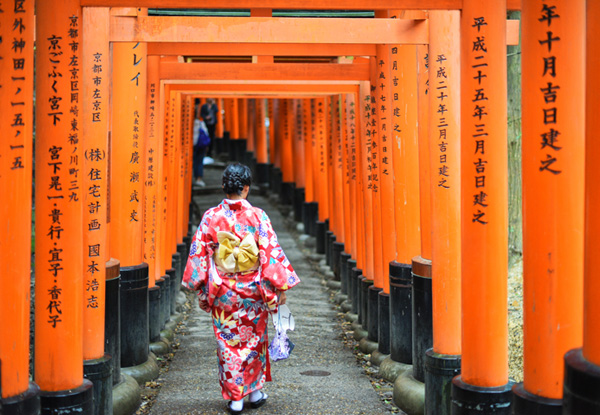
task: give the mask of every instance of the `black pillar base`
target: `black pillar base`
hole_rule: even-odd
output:
[[[176,272],[175,273],[175,278],[180,279],[182,275],[181,268],[181,256],[179,252],[175,252],[177,253],[172,254],[172,268],[174,268]]]
[[[341,255],[344,250],[344,243],[340,242],[333,242],[332,247],[332,269],[334,273],[335,278],[336,282],[341,280]]]
[[[581,348],[571,350],[565,354],[565,375],[564,382],[563,415],[577,415],[581,414],[600,415],[600,373],[600,367],[593,364],[585,359],[583,356]]]
[[[347,277],[346,282],[346,290],[348,304],[352,307],[352,303],[354,300],[355,292],[353,289],[354,285],[353,284],[353,269],[356,268],[357,264],[356,260],[349,258],[346,265],[347,269],[346,274]],[[354,311],[349,310],[352,312]]]
[[[413,361],[413,377],[420,382],[425,382],[425,359],[426,351],[433,347],[433,330],[432,297],[431,262],[419,256],[412,259],[412,326],[413,348],[412,363]]]
[[[254,154],[255,153],[246,149],[243,159],[243,164],[247,165],[251,170],[253,177],[255,177],[255,168],[256,164]]]
[[[30,382],[28,388],[24,393],[14,396],[0,399],[0,412],[4,415],[39,415],[41,410],[40,403],[40,390],[37,384]]]
[[[357,276],[356,284],[357,284],[356,290],[357,296],[357,323],[361,325],[364,329],[364,322],[366,322],[366,317],[363,318],[363,314],[367,312],[363,308],[363,281],[367,279],[361,274]]]
[[[112,259],[106,263],[106,281],[105,296],[106,300],[105,309],[105,344],[104,351],[112,357],[113,369],[113,386],[119,382],[121,375],[120,371],[121,363],[121,344],[120,293],[121,279],[119,261]]]
[[[315,236],[313,233],[314,224],[317,219],[316,214],[316,210],[315,208],[316,202],[303,202],[302,207],[302,222],[304,225],[304,233],[308,235]]]
[[[280,168],[273,166],[271,173],[271,189],[274,193],[279,194],[281,193],[282,177],[282,172]]]
[[[326,263],[331,269],[333,266],[333,242],[335,242],[336,238],[334,234],[333,235],[333,231],[327,230],[326,233],[326,242],[325,249]]]
[[[230,162],[239,161],[236,158],[238,151],[237,149],[238,145],[238,139],[234,139],[230,138],[229,139],[227,143],[228,151],[228,159]]]
[[[161,309],[160,305],[162,292],[161,287],[164,281],[157,280],[156,285],[148,289],[148,294],[149,302],[148,304],[149,314],[148,318],[149,322],[149,342],[155,342],[160,340],[161,318]]]
[[[451,393],[452,397],[452,415],[474,415],[478,414],[485,415],[493,414],[502,415],[511,415],[512,387],[512,382],[498,387],[479,387],[467,384],[462,381],[461,374],[452,379],[452,389]]]
[[[294,190],[293,204],[294,208],[294,220],[297,222],[302,222],[302,209],[305,202],[305,189],[296,187]]]
[[[379,293],[382,292],[382,288],[376,287],[372,285],[368,287],[368,329],[368,339],[374,342],[378,342],[379,314],[378,310],[379,304]]]
[[[93,389],[92,382],[84,378],[82,385],[74,389],[50,392],[40,391],[41,415],[57,415],[55,414],[67,415],[92,414],[94,409],[93,400]]]
[[[351,312],[358,315],[360,307],[359,308],[360,300],[359,302],[360,292],[360,278],[362,275],[362,270],[356,267],[351,269],[350,279],[349,290],[351,294]]]
[[[143,263],[135,266],[121,267],[121,293],[120,297],[121,311],[121,363],[122,367],[127,367],[136,366],[148,361],[149,335],[149,302],[148,279],[148,264]]]
[[[407,264],[401,264],[394,261],[389,264],[390,282],[390,355],[392,360],[402,363],[408,364],[412,364],[412,283],[411,266]]]
[[[341,294],[349,295],[348,294],[349,267],[348,261],[351,259],[351,255],[347,253],[343,252],[340,255],[340,280],[341,284],[340,289]]]
[[[369,315],[369,289],[373,284],[375,282],[364,277],[361,281],[361,298],[360,296],[361,304],[361,323],[364,330],[369,331],[370,316]]]
[[[163,319],[161,323],[161,329],[165,327],[166,323],[170,320],[171,300],[171,279],[170,275],[166,274],[161,277],[164,282],[162,288],[161,301],[160,299],[161,314]]]
[[[84,377],[93,383],[94,415],[112,415],[113,411],[112,396],[113,382],[112,359],[110,355],[105,354],[102,358],[98,359],[84,361]]]
[[[535,395],[525,390],[523,384],[521,383],[513,385],[512,390],[513,395],[512,408],[512,415],[561,415],[563,412],[562,399],[551,399]]]
[[[281,190],[279,194],[280,198],[279,197],[279,202],[284,205],[292,205],[294,197],[294,195],[295,183],[291,182],[282,182],[281,185]]]
[[[326,226],[325,222],[317,221],[315,226],[316,234],[316,254],[326,254]]]
[[[185,247],[185,257],[187,258],[189,255],[189,250],[191,246],[191,243],[193,235],[190,232],[189,234],[185,236],[182,238],[183,242],[183,244]],[[184,264],[184,268],[185,270],[185,266]]]
[[[221,143],[221,148],[218,148],[218,154],[226,154],[229,158],[230,154],[230,150],[231,144],[230,146],[231,139],[230,132],[228,131],[223,131],[223,134],[222,141],[217,141],[217,145]]]
[[[309,218],[309,228],[310,230],[309,235],[316,237],[316,224],[318,220],[319,217],[318,212],[318,202],[311,202],[309,211],[311,212]]]
[[[390,354],[390,326],[389,303],[389,294],[382,291],[378,293],[378,341],[378,349],[380,353],[386,355]]]
[[[179,291],[179,282],[176,276],[176,272],[175,268],[171,268],[166,270],[166,274],[170,276],[170,287],[171,285],[170,294],[170,304],[169,308],[170,310],[170,314],[176,314],[176,298]]]
[[[262,163],[257,163],[256,168],[256,182],[259,186],[264,185],[268,185],[269,181],[269,175],[272,164]]]
[[[451,391],[452,379],[460,373],[461,359],[461,355],[444,355],[436,353],[431,349],[426,351],[425,366],[425,415],[451,415]]]
[[[177,251],[180,255],[180,268],[181,266],[180,274],[180,278],[184,277],[183,276],[183,273],[187,264],[187,259],[189,256],[189,252],[188,250],[190,246],[183,243],[178,243],[177,246]]]
[[[239,162],[241,163],[245,163],[245,160],[244,160],[247,149],[247,139],[245,138],[239,138],[236,140],[237,144],[235,148],[236,152],[234,160]]]

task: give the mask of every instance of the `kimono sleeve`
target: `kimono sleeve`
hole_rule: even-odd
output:
[[[214,212],[210,210],[205,213],[198,229],[193,238],[190,248],[190,252],[182,280],[182,285],[187,288],[196,291],[202,291],[207,295],[207,285],[209,281],[209,271],[210,259],[213,254],[213,248],[214,244],[212,236],[209,231],[210,227],[210,223]]]
[[[284,252],[279,244],[270,220],[264,211],[258,213],[260,222],[258,228],[258,242],[260,253],[259,253],[261,265],[261,278],[265,300],[269,308],[273,308],[273,301],[276,303],[277,291],[285,291],[297,285],[300,281]]]

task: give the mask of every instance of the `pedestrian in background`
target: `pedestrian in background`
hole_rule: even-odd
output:
[[[214,98],[208,98],[206,103],[201,106],[200,115],[206,124],[211,141],[207,150],[206,156],[211,159],[208,164],[213,161],[212,152],[213,145],[215,138],[215,132],[216,126],[218,119],[218,108],[216,102]]]

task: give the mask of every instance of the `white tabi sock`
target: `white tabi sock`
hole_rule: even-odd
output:
[[[243,399],[235,401],[231,401],[231,405],[230,406],[233,411],[241,411],[243,408]]]
[[[256,390],[258,391],[251,392],[249,396],[249,400],[253,403],[258,401],[262,399],[264,397],[265,400],[268,396],[266,393],[262,392],[262,390]]]

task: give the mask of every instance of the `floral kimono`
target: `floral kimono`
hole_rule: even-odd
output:
[[[215,334],[218,347],[219,377],[223,398],[231,400],[239,400],[253,391],[261,389],[266,381],[271,381],[269,360],[267,327],[268,313],[276,311],[278,292],[287,290],[300,282],[278,242],[270,221],[265,212],[253,206],[245,199],[235,200],[226,199],[217,206],[208,210],[205,214],[191,244],[190,252],[182,283],[187,288],[198,291],[200,308],[212,314]]]

